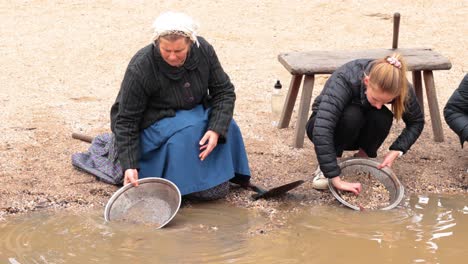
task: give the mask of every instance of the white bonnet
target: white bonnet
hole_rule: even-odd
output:
[[[192,42],[197,44],[199,48],[199,41],[198,43],[196,32],[199,26],[194,22],[192,18],[187,15],[183,13],[177,12],[165,12],[156,18],[152,25],[154,32],[153,41],[157,40],[159,37],[170,34],[176,32],[183,32],[186,36],[190,38]]]

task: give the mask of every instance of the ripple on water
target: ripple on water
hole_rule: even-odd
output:
[[[78,254],[84,248],[92,248],[96,242],[95,237],[100,235],[101,231],[105,229],[104,220],[98,216],[97,212],[93,214],[79,215],[43,213],[33,213],[26,216],[10,218],[8,222],[4,223],[0,228],[0,257],[23,263],[45,263],[62,259],[66,255],[73,256]],[[92,255],[93,251],[88,251],[86,255]]]
[[[242,259],[248,252],[248,230],[259,222],[258,218],[251,215],[247,209],[233,207],[220,203],[208,203],[186,208],[182,208],[170,224],[162,229],[157,230],[152,226],[120,222],[105,222],[100,211],[84,214],[32,214],[28,216],[15,218],[11,221],[0,224],[0,262],[19,263],[67,263],[71,262],[80,263],[136,263],[156,261],[162,263],[217,263]]]

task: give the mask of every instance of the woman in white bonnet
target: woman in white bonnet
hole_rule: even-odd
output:
[[[115,102],[111,110],[111,127],[118,149],[118,158],[124,172],[124,184],[131,183],[137,185],[137,179],[147,177],[163,177],[175,183],[183,195],[204,200],[217,199],[225,196],[229,189],[229,180],[237,182],[248,183],[250,179],[250,170],[240,130],[232,118],[236,98],[233,85],[222,67],[212,46],[203,38],[197,35],[197,26],[190,17],[182,13],[168,12],[160,15],[153,23],[154,33],[152,43],[138,51],[130,61]]]

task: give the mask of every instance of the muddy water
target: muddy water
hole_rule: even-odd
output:
[[[359,212],[337,206],[304,208],[286,218],[287,227],[263,234],[259,231],[270,223],[268,218],[254,212],[220,203],[200,204],[187,208],[182,208],[172,222],[163,229],[158,230],[146,225],[130,225],[122,223],[105,223],[100,212],[77,215],[61,214],[32,214],[26,217],[11,218],[6,222],[0,222],[0,263],[210,263],[424,263],[466,263],[468,259],[468,196],[413,196],[406,200],[402,206],[391,211]]]

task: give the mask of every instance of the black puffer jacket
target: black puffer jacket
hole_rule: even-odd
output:
[[[452,130],[459,136],[462,147],[464,142],[468,140],[468,75],[467,73],[459,86],[454,92],[447,103],[444,109],[444,116],[447,123]]]
[[[316,114],[316,118],[312,138],[314,144],[317,157],[321,170],[327,178],[335,177],[341,175],[341,170],[337,164],[336,153],[334,145],[334,131],[346,106],[350,104],[360,105],[363,109],[372,107],[368,101],[365,93],[366,87],[363,83],[364,73],[368,73],[372,66],[372,60],[366,59],[361,59],[349,62],[337,69],[331,76],[326,83],[322,92],[315,100],[312,106],[312,110]],[[421,109],[411,85],[409,83],[410,88],[409,99],[406,106],[406,110],[403,114],[402,118],[406,126],[398,137],[388,149],[402,151],[406,153],[422,132],[424,125],[424,118]]]

